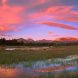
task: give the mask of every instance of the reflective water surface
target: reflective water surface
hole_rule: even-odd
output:
[[[1,65],[0,68],[0,78],[78,78],[78,56],[76,55],[73,55],[69,56],[65,58],[59,58],[53,59],[43,60],[31,62],[21,62],[18,64],[5,65]]]

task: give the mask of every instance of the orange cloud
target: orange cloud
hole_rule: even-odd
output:
[[[54,34],[54,32],[50,32],[52,31],[48,32],[48,35],[50,35]]]
[[[0,32],[11,31],[16,31],[17,30],[15,26],[0,26]]]
[[[64,37],[60,38],[58,38],[54,41],[78,41],[78,38],[68,37]]]
[[[52,22],[41,22],[37,24],[44,24],[45,25],[57,27],[70,30],[78,30],[78,28],[74,27],[69,25],[63,24]]]

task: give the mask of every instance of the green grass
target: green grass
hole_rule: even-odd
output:
[[[31,61],[42,60],[54,58],[57,58],[62,57],[60,58],[65,57],[69,55],[72,55],[77,54],[78,56],[78,46],[63,46],[61,47],[50,47],[47,49],[42,49],[42,48],[38,50],[27,50],[25,46],[24,48],[26,49],[22,50],[21,49],[23,48],[20,48],[14,51],[10,51],[0,50],[0,64],[9,64],[16,63],[24,61]]]

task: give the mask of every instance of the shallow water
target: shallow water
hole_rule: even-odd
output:
[[[0,68],[0,78],[44,78],[42,77],[47,78],[78,78],[78,56],[76,55],[72,55],[70,56],[69,56],[65,58],[59,58],[53,59],[43,60],[31,62],[21,62],[17,64],[5,65],[1,65]]]
[[[16,50],[16,48],[5,48],[5,50],[10,51]]]

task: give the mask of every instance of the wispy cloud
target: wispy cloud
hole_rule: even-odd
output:
[[[60,37],[62,38],[57,38],[56,41],[78,41],[78,40],[77,36],[76,38],[72,37]]]
[[[30,17],[33,19],[43,18],[45,15],[45,17],[48,16],[47,18],[50,18],[56,20],[61,20],[71,22],[78,22],[78,11],[72,10],[76,8],[73,6],[51,6],[53,7],[49,7],[42,11],[31,14]]]
[[[78,28],[77,28],[73,26],[64,24],[53,22],[40,22],[37,24],[42,24],[50,26],[57,27],[70,30],[78,30]]]

